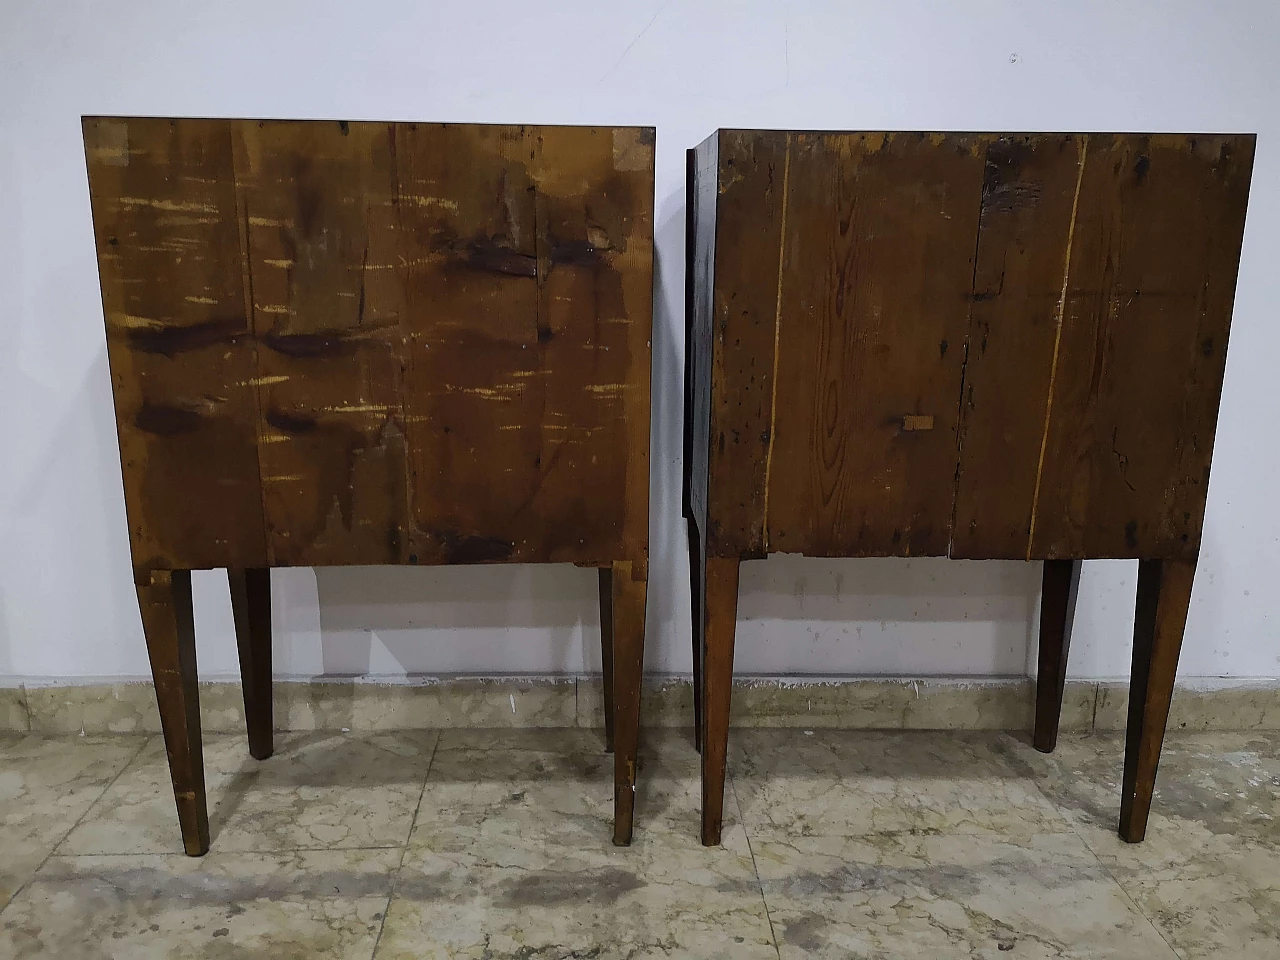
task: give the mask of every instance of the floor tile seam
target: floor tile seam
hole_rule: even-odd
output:
[[[419,795],[407,833],[401,846],[401,854],[395,869],[392,873],[387,898],[382,912],[382,916],[370,955],[371,960],[376,956],[384,933],[387,920],[395,896],[396,890],[410,845],[411,838],[416,827],[426,789],[443,736],[443,729],[437,729],[431,756],[428,762],[426,771],[423,777]]]
[[[737,813],[737,820],[742,826],[751,859],[752,867],[761,899],[775,952],[780,960],[781,956],[780,945],[772,919],[767,897],[764,888],[763,879],[760,874],[749,830],[746,823],[736,788],[736,778],[730,769],[728,776],[729,786]]]
[[[142,741],[126,761],[120,767],[98,794],[86,807],[76,820],[49,849],[38,865],[14,892],[6,904],[0,907],[0,916],[18,899],[48,862],[56,855],[58,850],[71,834],[85,819],[93,809],[147,747],[154,735],[140,737]]]

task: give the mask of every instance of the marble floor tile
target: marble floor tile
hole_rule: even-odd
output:
[[[244,738],[232,735],[205,737],[204,752],[212,850],[255,851],[401,846],[408,836],[438,736],[434,731],[346,735],[336,734],[277,734],[275,755],[263,762],[250,758]],[[158,736],[109,789],[59,848],[59,854],[171,853],[182,848],[163,741]]]
[[[178,855],[54,857],[0,916],[0,956],[17,960],[46,957],[61,960],[240,958],[370,958],[382,923],[400,850],[349,851],[308,851],[274,854],[213,852],[199,859]]]
[[[981,733],[904,732],[751,730],[733,732],[730,746],[732,776],[744,820],[752,837],[783,839],[808,835],[858,836],[877,833],[932,832],[1017,836],[1069,832],[1070,826],[1039,791],[1035,778],[992,747],[997,734]]]
[[[698,844],[698,759],[687,736],[667,730],[642,741],[635,838],[630,848],[611,846],[613,757],[605,754],[599,732],[585,731],[521,731],[515,736],[446,731],[435,758],[377,956],[381,958],[678,957],[777,957],[748,843],[732,804],[722,847],[707,850]]]
[[[48,737],[37,735],[0,736],[0,909],[4,906],[122,770],[145,743],[142,738],[130,737]]]
[[[801,837],[752,843],[781,958],[918,958],[930,960],[1013,958],[1103,960],[1175,960],[1177,956],[1076,835],[1055,833],[1011,843],[991,836],[884,834],[862,837]]]
[[[1065,738],[1051,757],[1038,756],[1020,738],[1009,737],[1009,750],[1038,772],[1046,790],[1104,866],[1185,960],[1230,956],[1236,960],[1273,960],[1280,955],[1280,736],[1273,733],[1232,733],[1170,734],[1163,751],[1146,839],[1141,844],[1125,844],[1115,832],[1123,764],[1124,739],[1116,735]]]
[[[515,831],[500,831],[502,841],[471,844],[443,843],[438,849],[420,840],[408,852],[397,883],[377,957],[381,960],[416,958],[619,958],[771,958],[777,955],[746,837],[741,825],[728,829],[723,847],[708,849],[668,833],[637,839],[630,848],[615,848],[599,837],[595,846],[574,851]]]
[[[499,849],[510,836],[535,837],[570,851],[608,844],[612,838],[614,755],[605,753],[601,731],[575,730],[444,731],[423,796],[410,846],[457,850],[479,847]],[[671,834],[682,843],[696,843],[700,808],[700,762],[689,735],[675,729],[646,732],[638,752],[637,796],[634,829],[637,841],[651,834]],[[725,823],[736,823],[736,809],[730,805]]]

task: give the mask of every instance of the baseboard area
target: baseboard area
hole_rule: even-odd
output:
[[[601,678],[518,678],[420,680],[394,683],[344,679],[278,680],[274,686],[276,727],[281,730],[369,731],[455,727],[598,727],[604,722]],[[1024,678],[962,679],[812,679],[740,678],[735,681],[732,722],[734,726],[866,729],[990,729],[1029,730],[1032,724],[1034,681]],[[114,734],[160,731],[151,683],[139,681],[72,685],[32,683],[0,689],[0,732]],[[1231,682],[1197,679],[1178,684],[1171,711],[1170,730],[1280,730],[1280,681]],[[1073,732],[1124,730],[1129,700],[1126,682],[1071,681],[1064,697],[1062,730]],[[642,723],[652,727],[692,726],[692,687],[688,678],[650,678],[642,696]],[[245,725],[238,681],[201,682],[202,729],[209,732],[241,732]]]

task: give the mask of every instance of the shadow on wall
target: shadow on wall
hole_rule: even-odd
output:
[[[333,676],[372,675],[429,675],[459,673],[522,674],[583,673],[599,670],[597,571],[564,565],[317,568],[314,572],[321,663],[318,670],[302,670]]]
[[[930,675],[1024,675],[1036,636],[1042,564],[1011,561],[959,561],[937,558],[816,559],[777,554],[766,561],[745,563],[741,570],[735,667],[741,674]]]

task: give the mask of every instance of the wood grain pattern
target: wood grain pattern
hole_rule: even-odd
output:
[[[692,370],[694,402],[705,390],[709,413],[695,409],[690,435],[708,418],[708,555],[752,558],[774,551],[821,556],[937,555],[970,558],[1194,557],[1198,547],[1254,146],[1252,135],[786,133],[775,131],[722,131],[700,147],[692,196],[712,209],[697,212],[691,261],[701,272],[693,300],[695,329],[703,301],[712,305],[709,370]],[[691,483],[698,484],[700,450],[695,442]]]
[[[653,137],[646,129],[370,123],[87,118],[84,126],[135,561],[147,569],[380,563],[571,562],[600,566],[619,558],[647,564]]]
[[[983,175],[985,138],[976,135],[796,134],[791,137],[788,215],[777,303],[777,405],[769,489],[759,508],[767,525],[769,550],[822,556],[945,555],[950,533],[963,357]]]

